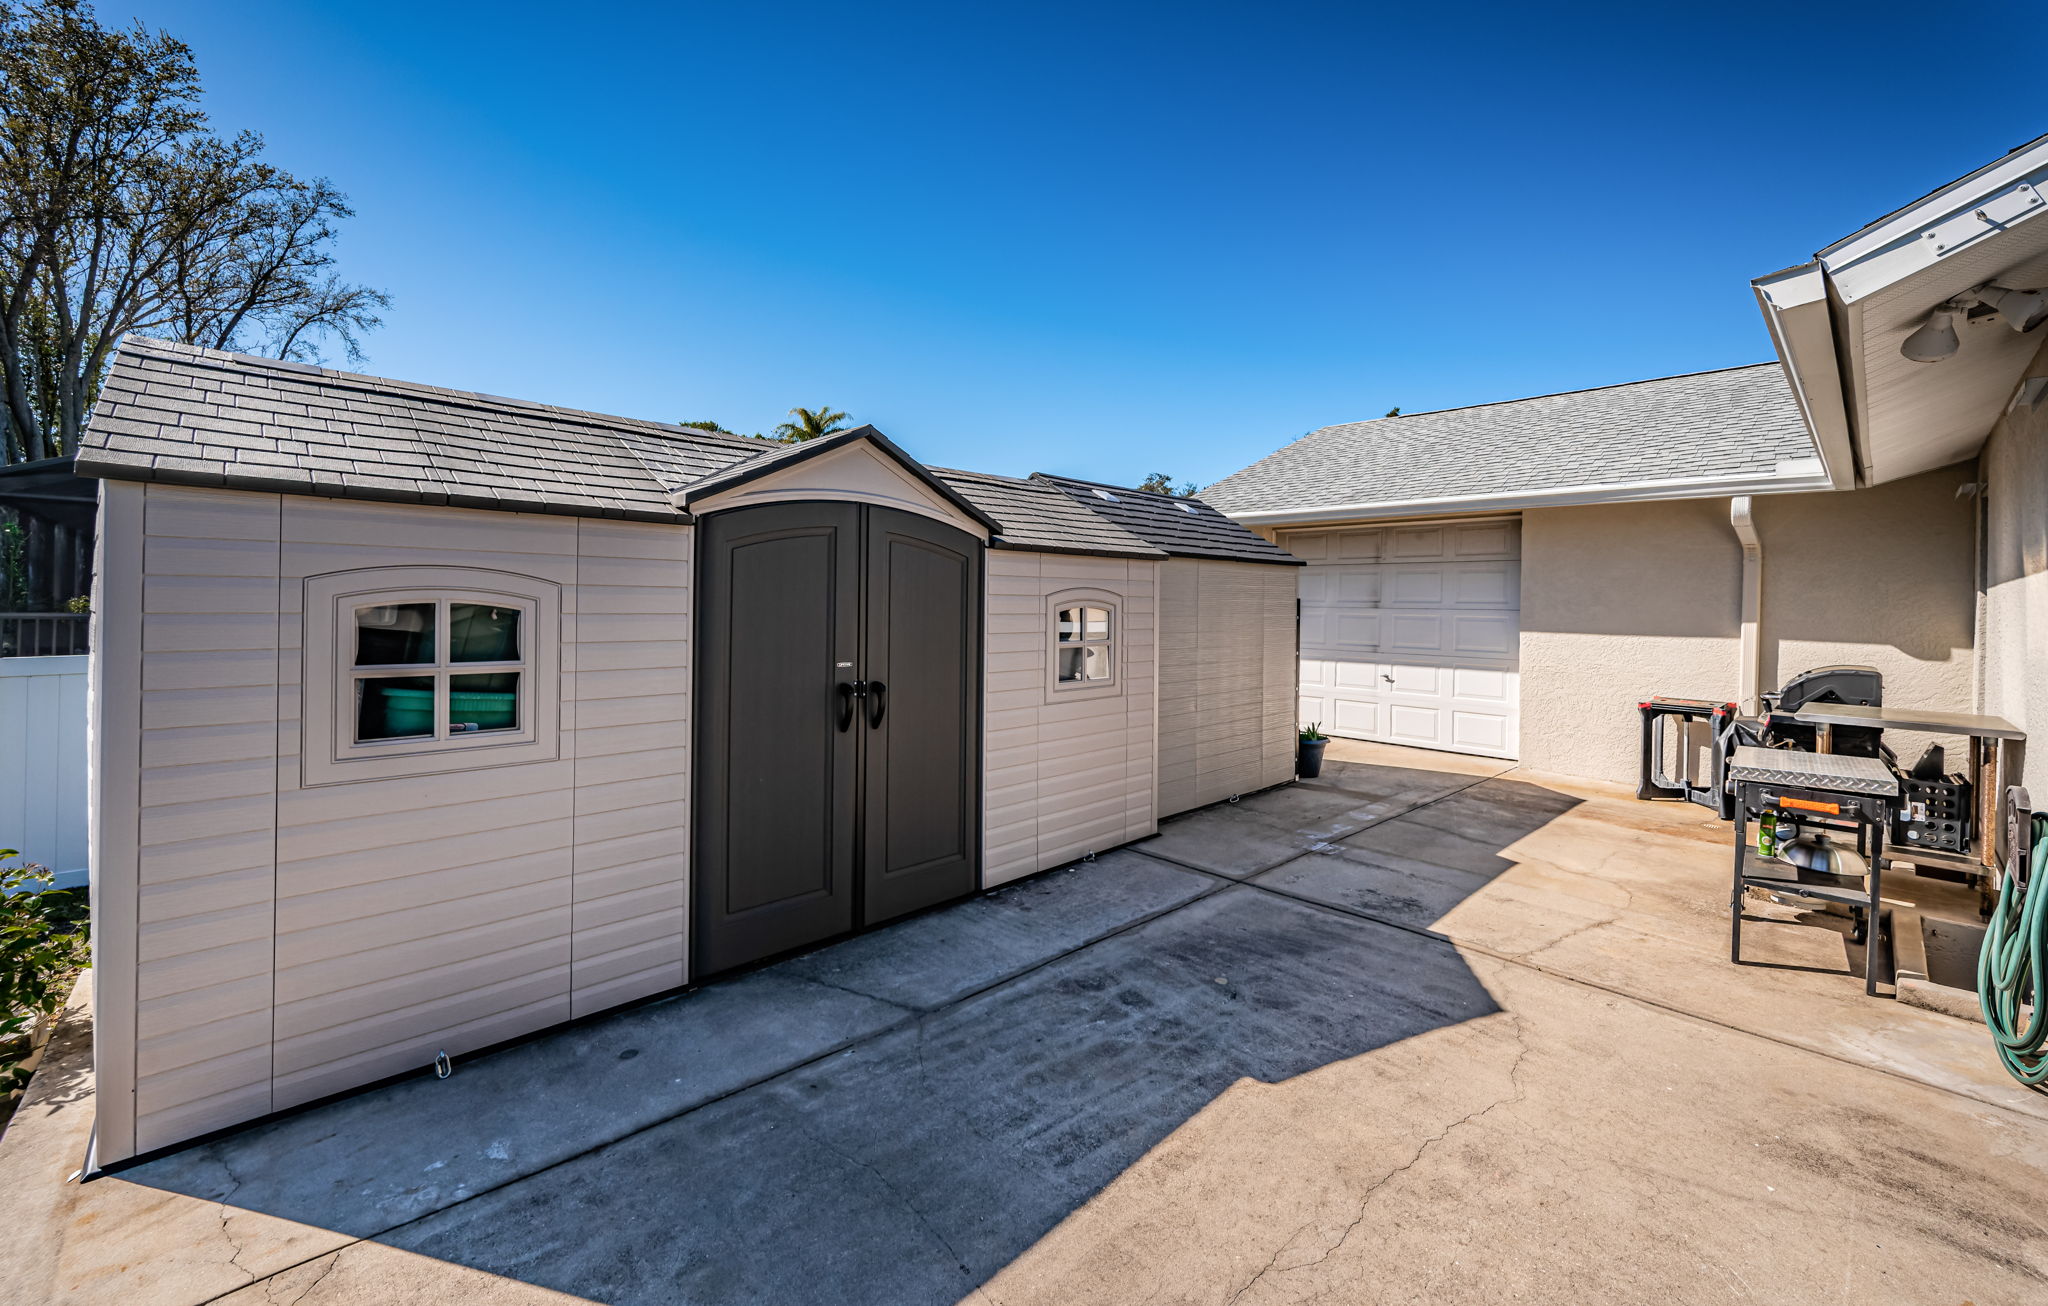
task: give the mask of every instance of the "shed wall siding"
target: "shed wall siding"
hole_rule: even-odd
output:
[[[994,550],[987,554],[985,845],[983,885],[994,886],[1155,832],[1157,694],[1155,629],[1159,563],[1146,561]],[[1118,692],[1063,698],[1048,686],[1052,642],[1050,597],[1067,589],[1093,589],[1117,595],[1119,610]]]
[[[685,527],[148,486],[142,510],[138,880],[134,1150],[146,1150],[453,1055],[683,983],[686,930],[689,529]],[[412,564],[512,572],[562,585],[559,759],[308,787],[300,776],[300,679],[306,660],[300,639],[305,578],[325,572]]]
[[[1294,772],[1296,673],[1296,599],[1298,568],[1174,557],[1159,565],[1159,813],[1162,817],[1288,781]]]

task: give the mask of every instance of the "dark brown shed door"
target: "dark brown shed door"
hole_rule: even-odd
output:
[[[704,517],[700,530],[693,974],[708,975],[970,893],[978,883],[980,544],[973,537],[925,517],[868,505],[805,502],[734,510]]]

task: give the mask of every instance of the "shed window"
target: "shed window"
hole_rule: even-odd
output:
[[[471,734],[520,730],[522,715],[521,687],[528,666],[521,644],[532,604],[516,599],[475,600],[437,597],[356,605],[353,609],[353,662],[349,673],[355,742],[367,744],[413,740],[437,741]]]
[[[1113,609],[1103,606],[1075,605],[1057,607],[1055,648],[1056,680],[1061,686],[1108,682],[1113,678]]]

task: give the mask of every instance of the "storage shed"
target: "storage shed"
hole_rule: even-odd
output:
[[[791,446],[133,338],[121,346],[76,463],[101,482],[91,699],[98,1164],[105,1165],[809,945],[1149,835],[1162,814],[1285,780],[1292,770],[1293,558],[1199,503],[1050,478],[1019,479],[924,467],[870,427]]]

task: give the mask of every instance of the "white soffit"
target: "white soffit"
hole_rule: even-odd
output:
[[[1811,283],[1784,287],[1785,304],[1777,305],[1777,280],[1801,272],[1799,268],[1756,283],[1772,328],[1796,373],[1795,389],[1816,391],[1810,415],[1823,430],[1825,404],[1817,400],[1826,351],[1841,360],[1840,388],[1866,483],[1881,483],[1953,463],[1976,454],[2043,342],[2044,330],[2021,336],[1993,316],[1957,324],[1963,341],[1956,355],[1937,363],[1912,363],[1898,353],[1903,340],[1945,300],[1988,281],[2029,290],[2048,285],[2048,140],[2043,137],[1820,252],[1816,266],[1824,272],[1835,349],[1823,351],[1810,324],[1815,321]]]

